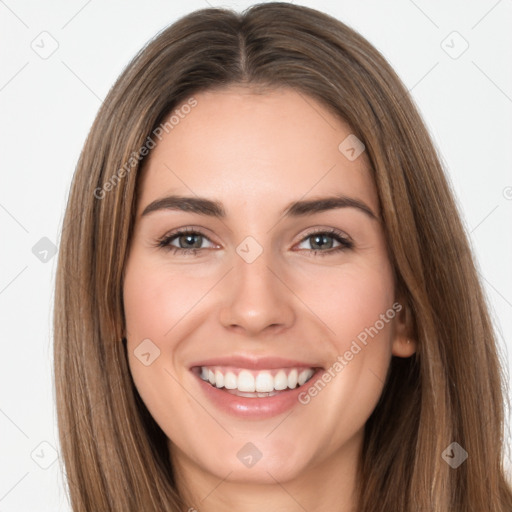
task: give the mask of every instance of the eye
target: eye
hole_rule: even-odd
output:
[[[174,254],[193,255],[207,248],[202,246],[204,241],[208,241],[212,244],[210,248],[216,246],[203,233],[193,228],[182,228],[163,237],[157,240],[155,245],[160,248],[170,251]],[[326,229],[309,232],[302,240],[300,244],[310,241],[310,247],[309,251],[316,255],[327,255],[353,248],[354,244],[345,234],[335,229]],[[300,250],[309,250],[303,248]]]
[[[330,229],[326,230],[320,230],[308,233],[299,244],[303,244],[309,242],[311,248],[310,250],[316,255],[326,255],[340,252],[348,249],[352,249],[354,245],[352,241],[344,234],[342,232],[335,229]],[[333,245],[338,242],[338,246]]]
[[[204,249],[202,245],[205,240],[210,240],[202,233],[192,228],[184,228],[166,235],[158,240],[156,246],[174,252],[172,253],[189,254],[194,254]]]

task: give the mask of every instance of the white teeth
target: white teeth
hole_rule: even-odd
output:
[[[301,371],[298,377],[298,382],[299,386],[302,386],[308,379],[311,375],[308,369]]]
[[[218,388],[223,388],[240,396],[262,397],[273,396],[276,392],[288,389],[295,389],[297,385],[301,386],[307,382],[315,372],[313,368],[300,369],[295,368],[289,369],[281,369],[277,372],[269,370],[263,370],[258,372],[245,369],[241,369],[237,374],[231,370],[225,372],[221,369],[213,367],[209,368],[205,367],[201,367],[200,375],[201,379]]]
[[[256,378],[255,387],[257,392],[270,392],[274,391],[274,380],[271,374],[267,372],[260,372]]]
[[[277,390],[283,390],[287,388],[288,386],[288,379],[284,370],[280,370],[274,378],[274,389]]]
[[[215,383],[216,387],[220,388],[224,387],[224,375],[218,370],[216,370],[215,373]]]
[[[241,392],[237,390],[228,390],[229,393],[238,396],[250,398],[265,398],[269,396],[273,396],[277,394],[279,392],[274,391],[269,393],[263,392],[249,393],[251,392]]]
[[[253,376],[250,372],[246,370],[242,370],[238,376],[238,385],[237,387],[239,391],[246,392],[255,392],[255,380]]]
[[[293,369],[288,376],[288,386],[290,389],[294,389],[297,385],[298,375],[298,373],[296,369]]]
[[[235,374],[231,372],[227,372],[224,377],[224,384],[225,388],[229,390],[236,389],[237,387],[237,378]]]

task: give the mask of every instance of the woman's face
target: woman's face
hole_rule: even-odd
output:
[[[137,388],[150,413],[168,437],[172,460],[185,474],[204,473],[234,481],[286,482],[326,463],[358,458],[365,424],[381,394],[392,354],[405,358],[414,352],[414,343],[406,343],[402,306],[396,302],[394,280],[379,214],[378,199],[365,152],[346,125],[310,97],[285,89],[260,95],[239,86],[196,94],[193,108],[184,108],[151,153],[140,182],[135,226],[124,280],[124,301],[129,365]]]

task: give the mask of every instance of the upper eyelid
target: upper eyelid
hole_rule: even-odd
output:
[[[311,228],[311,230],[307,230],[300,240],[301,242],[306,238],[315,234],[328,234],[334,236],[338,236],[348,241],[352,241],[352,238],[346,233],[342,230],[335,228]]]

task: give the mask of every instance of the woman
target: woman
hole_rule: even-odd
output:
[[[109,93],[92,128],[79,161],[69,199],[61,243],[55,305],[55,366],[60,437],[74,511],[196,510],[441,511],[511,511],[512,494],[502,471],[503,402],[501,369],[492,328],[466,236],[433,145],[407,91],[385,60],[367,41],[339,21],[317,11],[284,3],[256,5],[241,15],[222,9],[207,9],[190,14],[162,32],[136,56]]]

